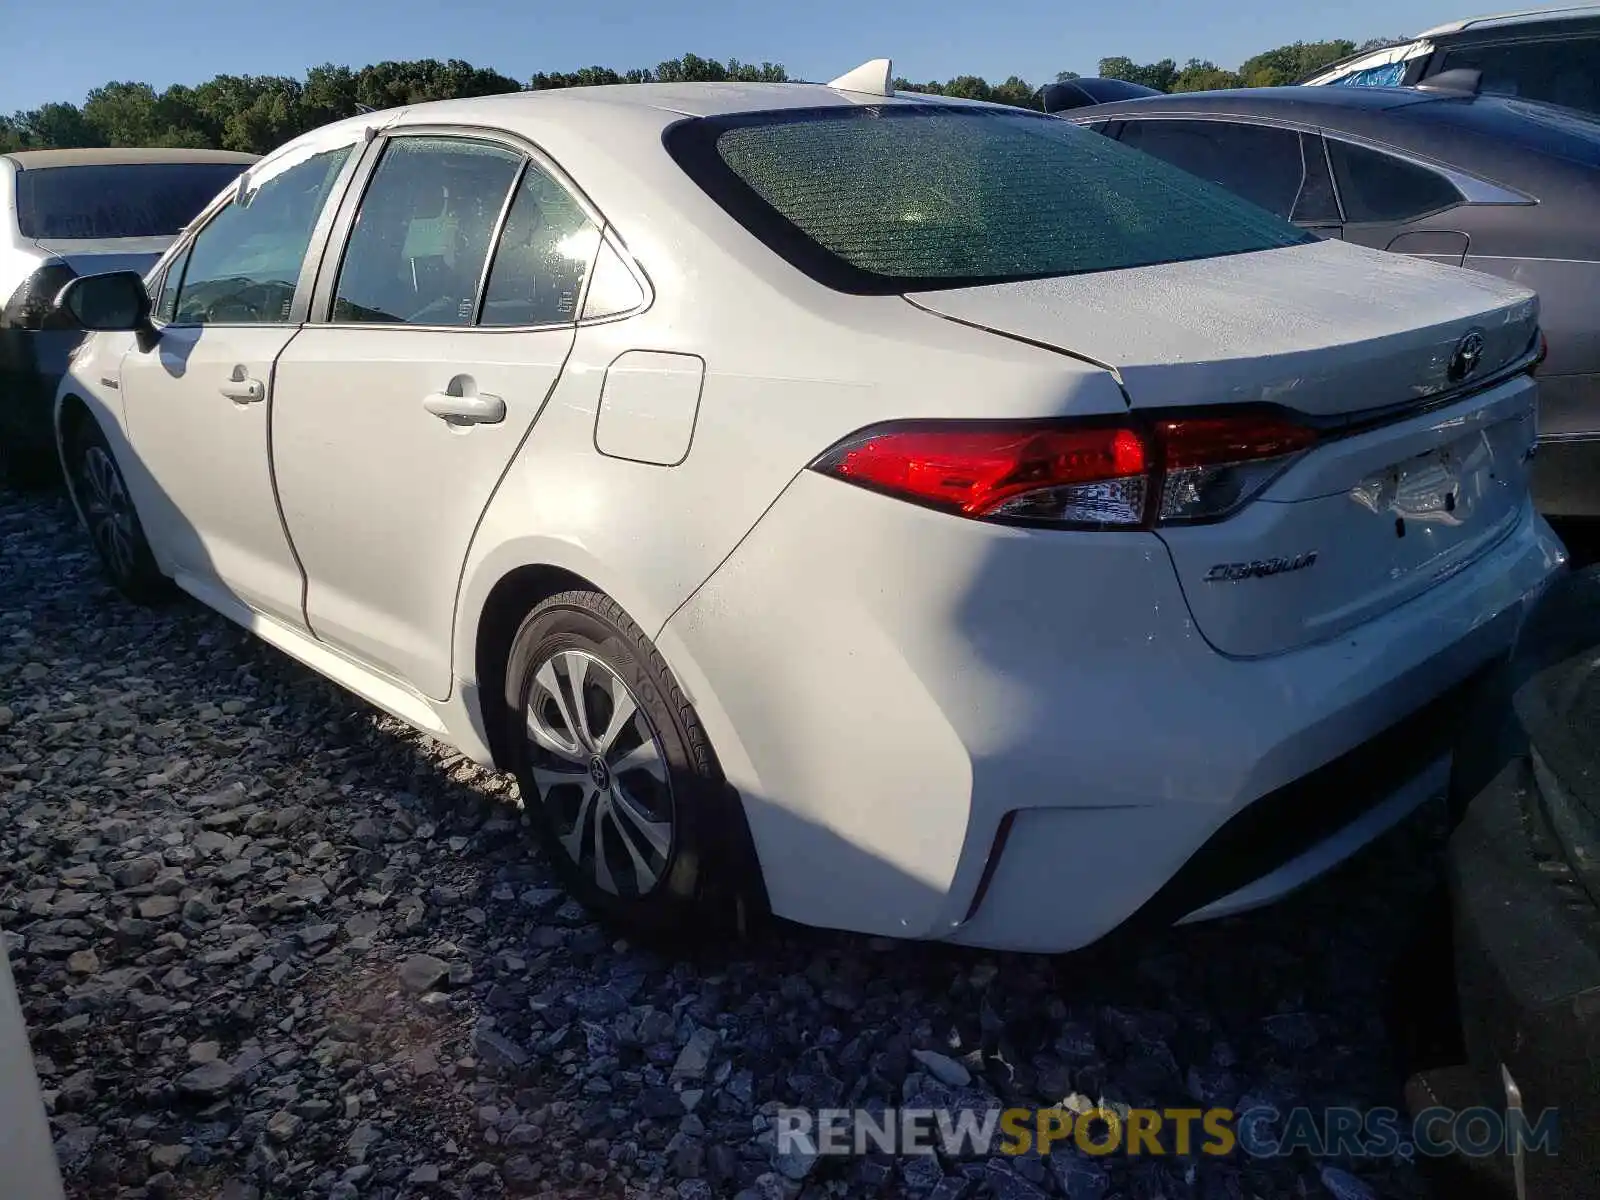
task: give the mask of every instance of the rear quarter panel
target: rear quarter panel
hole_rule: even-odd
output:
[[[550,565],[576,573],[610,594],[651,637],[735,547],[799,471],[841,438],[869,424],[904,417],[1046,416],[1067,412],[1106,414],[1127,410],[1121,391],[1109,373],[1055,353],[949,323],[893,297],[851,297],[828,293],[834,311],[826,315],[751,281],[662,270],[659,254],[643,262],[657,287],[653,308],[628,320],[582,327],[562,378],[488,505],[468,556],[457,611],[455,674],[472,683],[478,620],[494,584],[519,566]],[[688,455],[679,465],[664,466],[600,454],[595,435],[603,382],[609,365],[631,350],[700,355],[707,367]],[[709,247],[699,261],[715,265],[719,256]]]

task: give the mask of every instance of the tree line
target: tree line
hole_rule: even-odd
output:
[[[790,78],[782,64],[723,61],[687,54],[650,68],[619,71],[595,65],[570,72],[540,72],[525,82],[460,60],[383,62],[356,69],[328,64],[311,68],[304,77],[220,75],[194,86],[175,84],[159,92],[145,82],[110,82],[92,90],[81,105],[59,101],[0,118],[0,151],[95,146],[160,146],[223,149],[263,153],[310,129],[364,111],[450,98],[605,84],[696,81],[785,82]],[[1258,54],[1233,71],[1193,58],[1180,68],[1172,58],[1142,65],[1122,56],[1100,59],[1097,74],[1143,84],[1164,92],[1290,84],[1326,64],[1386,40],[1358,45],[1351,41],[1300,42]],[[1015,75],[993,85],[980,76],[964,75],[945,81],[894,80],[897,89],[984,100],[1030,108],[1039,108],[1038,87]],[[1062,71],[1058,80],[1077,78],[1074,72]]]

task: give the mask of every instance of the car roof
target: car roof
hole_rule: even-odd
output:
[[[1595,16],[1600,17],[1600,3],[1559,7],[1519,10],[1498,14],[1467,18],[1442,24],[1422,32],[1417,38],[1427,38],[1480,29],[1538,23],[1543,21],[1569,19],[1574,17]]]
[[[209,149],[106,147],[18,151],[10,152],[2,156],[10,161],[20,170],[73,166],[158,164],[163,163],[220,163],[249,164],[257,161],[260,156],[253,154]]]
[[[873,93],[848,91],[823,84],[791,82],[779,83],[674,83],[614,84],[574,88],[513,92],[484,97],[436,101],[406,108],[408,121],[424,115],[445,119],[470,116],[475,120],[491,120],[500,115],[546,115],[550,109],[565,109],[563,120],[588,115],[599,119],[608,108],[652,109],[676,116],[707,117],[762,111],[869,105],[929,104],[998,107],[981,102],[910,92]],[[367,119],[380,119],[384,114],[374,113]]]
[[[1288,115],[1289,111],[1309,107],[1332,110],[1356,109],[1374,111],[1390,111],[1441,100],[1440,95],[1413,88],[1363,87],[1359,88],[1296,85],[1278,87],[1230,89],[1204,92],[1179,93],[1112,102],[1074,111],[1071,115],[1079,119],[1137,108],[1164,111],[1188,110],[1197,105],[1212,109],[1260,115]]]
[[[1432,92],[1417,88],[1351,88],[1314,85],[1180,94],[1117,102],[1072,111],[1062,116],[1081,124],[1129,117],[1142,113],[1211,114],[1279,121],[1357,135],[1423,153],[1439,136],[1472,138],[1478,142],[1474,160],[1486,155],[1501,160],[1537,155],[1564,159],[1591,168],[1600,167],[1600,119],[1553,105],[1507,97]],[[1475,162],[1454,164],[1472,170]]]

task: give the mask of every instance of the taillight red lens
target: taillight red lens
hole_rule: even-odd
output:
[[[1163,463],[1168,470],[1225,464],[1280,457],[1300,452],[1317,440],[1315,430],[1274,416],[1236,418],[1223,416],[1192,418],[1156,422],[1154,429],[1162,449]]]
[[[1255,495],[1294,457],[1316,441],[1316,432],[1285,418],[1258,415],[1189,417],[1144,424],[1001,422],[919,422],[870,428],[844,440],[817,460],[812,468],[846,481],[970,517],[1097,527],[1211,520],[1226,516]]]
[[[1019,501],[1040,494],[1133,480],[1141,484],[1137,505],[1113,503],[1110,517],[1083,517],[1133,523],[1140,519],[1148,464],[1145,442],[1138,433],[1127,427],[1045,427],[1029,424],[967,425],[952,423],[872,430],[838,445],[815,464],[818,469],[849,481],[972,516],[1019,515]]]
[[[1317,434],[1311,429],[1275,415],[1201,417],[1158,421],[1153,428],[1164,470],[1157,520],[1170,523],[1212,521],[1228,515],[1259,493],[1291,458],[1314,444]]]

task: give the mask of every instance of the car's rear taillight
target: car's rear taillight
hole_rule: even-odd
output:
[[[1142,422],[937,421],[896,423],[865,429],[839,443],[812,463],[813,470],[877,491],[972,518],[1095,528],[1138,527],[1162,523],[1194,523],[1224,518],[1259,493],[1287,464],[1316,441],[1316,431],[1285,418],[1259,415],[1209,416]]]
[[[1213,520],[1226,516],[1260,492],[1293,458],[1316,442],[1316,431],[1275,416],[1250,417],[1203,417],[1155,422],[1153,431],[1164,473],[1157,519],[1161,522],[1189,522]]]
[[[76,277],[76,272],[65,261],[53,260],[41,265],[28,276],[0,311],[0,327],[20,328],[30,330],[74,328],[71,319],[53,309],[55,298],[64,286]]]
[[[813,464],[815,469],[859,485],[973,517],[1045,520],[1077,524],[1133,525],[1143,520],[1149,475],[1146,440],[1125,426],[1045,426],[1035,422],[1000,423],[930,422],[871,428],[835,446]]]

